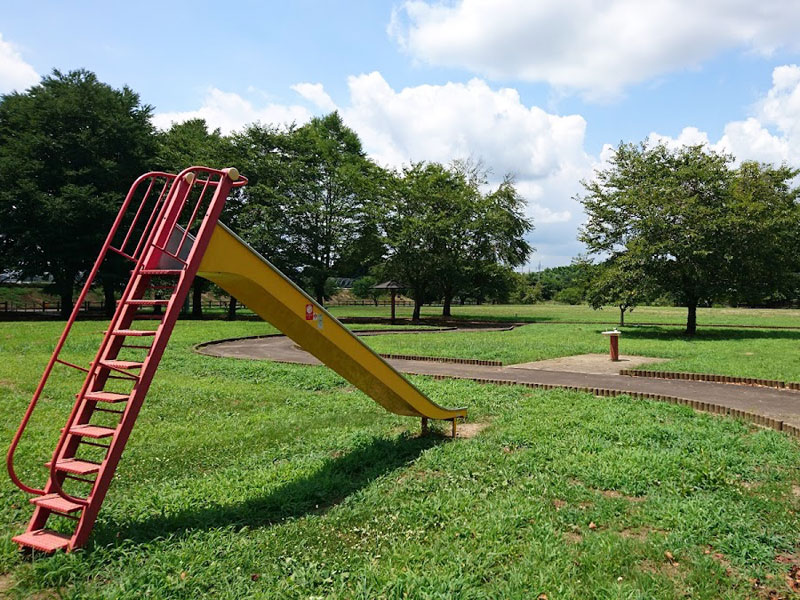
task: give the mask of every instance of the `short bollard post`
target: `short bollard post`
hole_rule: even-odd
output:
[[[621,332],[615,329],[615,330],[608,331],[602,332],[602,335],[609,336],[610,346],[610,361],[619,361],[619,337]]]

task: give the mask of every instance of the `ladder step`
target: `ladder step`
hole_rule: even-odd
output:
[[[95,473],[100,470],[101,465],[73,458],[61,459],[56,464],[56,469],[62,471],[79,475],[85,475]],[[50,469],[52,462],[49,461],[44,465]]]
[[[72,427],[69,431],[70,434],[90,438],[99,439],[113,436],[116,432],[117,429],[105,427],[85,424],[83,425],[77,425]]]
[[[136,306],[165,306],[169,304],[170,300],[168,299],[132,299],[126,301],[126,304]]]
[[[182,274],[184,271],[181,269],[144,269],[140,271],[140,275],[159,276],[174,276]]]
[[[103,366],[109,367],[115,369],[129,370],[134,369],[140,369],[144,363],[139,362],[116,360],[103,360],[99,362]]]
[[[13,537],[12,541],[18,544],[36,549],[48,553],[67,548],[70,542],[70,537],[51,530],[43,529],[29,532]]]
[[[86,393],[84,397],[87,400],[100,402],[115,403],[126,401],[129,399],[129,395],[120,394],[111,392],[97,391]],[[119,361],[108,361],[111,362],[121,362]]]
[[[156,332],[155,330],[140,330],[123,329],[119,330],[114,330],[111,335],[120,336],[142,337],[149,336],[154,336]]]
[[[82,510],[83,506],[65,499],[54,493],[35,498],[30,499],[30,502],[35,505],[49,510],[64,513],[68,513],[80,510]]]

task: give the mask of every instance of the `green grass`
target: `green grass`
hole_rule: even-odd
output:
[[[704,328],[693,337],[686,337],[680,328],[644,326],[623,328],[620,344],[621,353],[666,358],[670,360],[655,367],[660,370],[697,372],[796,381],[800,381],[800,355],[796,352],[800,342],[800,331],[751,329]],[[532,324],[519,327],[511,331],[402,334],[365,337],[364,341],[378,352],[500,360],[506,365],[587,353],[604,353],[608,351],[608,340],[599,333],[606,328],[594,325]]]
[[[437,403],[470,406],[470,420],[490,424],[477,438],[452,442],[441,437],[415,438],[419,421],[388,414],[327,369],[201,356],[191,352],[194,344],[211,339],[269,333],[273,329],[260,323],[180,322],[105,503],[89,546],[84,550],[31,561],[20,557],[9,538],[24,527],[30,512],[26,496],[0,477],[0,593],[10,597],[123,598],[534,598],[543,593],[550,598],[745,598],[774,589],[788,596],[785,578],[789,566],[775,557],[796,552],[800,504],[800,446],[785,435],[670,405],[560,391],[551,392],[414,378]],[[61,326],[53,323],[0,323],[0,443],[7,445]],[[42,480],[44,462],[80,378],[59,370],[19,455],[19,471],[27,479]],[[104,323],[79,323],[69,357],[86,363]],[[753,590],[755,578],[765,589]]]
[[[508,305],[452,306],[453,318],[466,319],[532,322],[581,322],[615,324],[619,322],[619,310],[613,307],[594,310],[586,305],[565,305],[550,303],[532,305]],[[726,324],[769,327],[774,326],[800,327],[800,310],[794,309],[698,308],[698,326]],[[636,308],[632,313],[626,313],[626,323],[667,323],[685,326],[688,309],[680,307],[655,307],[645,306]],[[391,311],[388,306],[342,306],[329,308],[335,316],[373,316],[388,317]],[[441,307],[424,306],[422,310],[422,317],[441,317]],[[398,307],[397,316],[410,318],[412,309],[408,307]]]

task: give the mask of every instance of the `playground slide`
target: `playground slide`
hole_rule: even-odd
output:
[[[223,224],[217,223],[199,267],[198,275],[212,281],[278,329],[307,351],[368,395],[387,410],[400,415],[449,420],[466,416],[466,408],[449,409],[438,406],[317,303]]]

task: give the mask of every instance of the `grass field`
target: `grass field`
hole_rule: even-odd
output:
[[[453,317],[457,319],[486,319],[504,321],[535,322],[579,322],[600,323],[613,325],[619,322],[619,310],[613,307],[594,310],[586,305],[566,305],[550,303],[531,305],[494,305],[452,306]],[[800,327],[800,310],[792,309],[698,308],[698,326],[725,324],[772,327]],[[686,307],[653,307],[645,306],[636,308],[632,313],[626,313],[626,323],[668,323],[685,326],[687,314]],[[387,306],[341,306],[329,308],[335,316],[373,316],[388,317],[391,309]],[[441,317],[441,307],[423,306],[422,317]],[[398,307],[397,316],[410,318],[412,309],[408,307]]]
[[[658,364],[658,370],[698,372],[795,381],[800,381],[800,331],[752,329],[704,328],[691,338],[684,336],[680,328],[645,326],[624,328],[620,343],[621,353],[668,358],[668,362]],[[595,325],[531,324],[519,327],[511,331],[402,334],[364,338],[365,342],[378,352],[500,360],[505,364],[515,364],[577,354],[608,352],[608,340],[600,334],[606,327]]]
[[[433,399],[445,405],[469,405],[471,421],[489,425],[477,438],[452,442],[437,436],[417,438],[418,421],[390,415],[327,369],[200,356],[190,350],[194,344],[211,339],[268,333],[273,329],[260,323],[181,322],[174,335],[87,549],[32,561],[21,559],[9,538],[23,529],[31,510],[7,478],[0,478],[0,595],[79,598],[537,598],[718,598],[787,597],[791,592],[787,577],[797,563],[797,531],[800,524],[800,446],[784,435],[670,405],[557,391],[551,392],[414,378]],[[0,323],[0,443],[7,445],[61,325],[50,323]],[[60,371],[20,452],[19,472],[36,481],[79,379]],[[71,358],[86,363],[104,323],[78,323]]]

